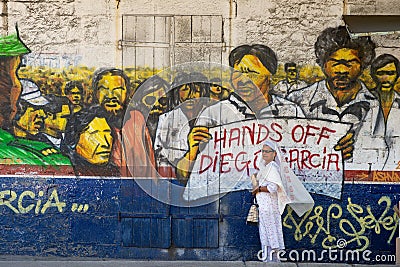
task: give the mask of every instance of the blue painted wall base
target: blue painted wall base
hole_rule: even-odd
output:
[[[245,219],[252,200],[250,192],[242,191],[229,193],[217,201],[204,206],[189,208],[180,208],[162,203],[147,195],[134,180],[116,179],[38,178],[11,178],[1,178],[1,198],[0,207],[2,214],[0,221],[1,240],[0,255],[11,255],[81,257],[119,258],[155,260],[256,260],[260,245],[257,226],[246,224]],[[314,250],[321,262],[377,263],[375,255],[395,255],[395,240],[398,235],[398,219],[393,210],[393,206],[399,201],[400,185],[360,184],[345,184],[342,200],[313,194],[315,205],[313,211],[299,218],[287,208],[282,217],[287,259],[296,261],[296,252],[301,254],[305,250]],[[363,258],[354,260],[344,258],[348,250],[361,252],[371,250],[367,261]],[[322,252],[337,249],[337,257],[335,260]],[[394,259],[385,262],[393,263]]]

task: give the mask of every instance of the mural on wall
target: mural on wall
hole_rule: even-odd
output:
[[[271,90],[271,93],[278,95],[284,98],[286,98],[288,94],[292,92],[303,88],[308,86],[308,84],[304,81],[300,79],[299,80],[299,75],[297,67],[297,64],[293,62],[289,62],[284,64],[284,68],[286,75],[285,79],[280,80]]]
[[[249,189],[253,188],[249,182],[249,177],[259,166],[261,157],[260,144],[269,139],[278,142],[283,145],[284,155],[289,167],[295,171],[307,189],[311,192],[326,195],[340,199],[341,195],[343,176],[343,166],[341,153],[334,150],[331,144],[335,144],[346,133],[350,126],[345,124],[338,128],[336,123],[328,121],[321,121],[299,118],[295,121],[290,119],[274,117],[274,119],[262,118],[255,120],[248,120],[230,124],[223,127],[214,127],[209,129],[210,139],[203,151],[199,153],[195,162],[184,194],[184,198],[195,199],[212,194],[226,193],[235,190]]]
[[[1,107],[0,117],[1,127],[0,131],[2,140],[1,145],[1,163],[7,165],[17,165],[50,166],[62,165],[66,166],[70,165],[69,159],[61,154],[59,150],[53,148],[53,146],[43,142],[35,140],[34,136],[38,135],[43,130],[45,114],[43,106],[49,102],[41,95],[40,89],[31,81],[23,79],[19,80],[18,71],[21,61],[21,56],[31,51],[19,39],[18,33],[9,36],[3,37],[0,41],[1,52],[0,61],[3,67],[1,73],[2,92],[0,99],[2,104]]]
[[[174,177],[186,186],[198,156],[212,137],[210,129],[222,131],[230,130],[227,124],[264,118],[285,118],[287,126],[275,125],[275,132],[292,132],[291,138],[275,139],[286,148],[288,161],[305,183],[309,177],[323,177],[325,188],[317,185],[307,187],[310,191],[340,198],[343,177],[347,171],[396,171],[399,163],[396,148],[398,136],[393,121],[399,109],[396,84],[399,74],[399,62],[394,56],[385,54],[375,58],[375,44],[367,37],[351,39],[344,27],[324,29],[315,42],[315,53],[324,79],[315,81],[315,76],[307,77],[294,62],[285,63],[282,71],[274,50],[265,45],[242,45],[233,49],[229,56],[230,72],[223,77],[197,72],[172,74],[167,78],[160,75],[139,75],[150,79],[137,81],[130,78],[132,67],[125,70],[100,68],[96,71],[85,68],[63,70],[59,73],[41,68],[35,69],[31,66],[20,67],[21,56],[30,52],[16,35],[3,38],[3,63],[8,66],[7,77],[9,91],[3,106],[10,114],[2,119],[2,128],[8,149],[13,149],[18,144],[15,156],[3,156],[2,161],[6,164],[51,165],[71,166],[75,175],[101,176]],[[307,145],[307,137],[319,135],[320,139],[329,134],[335,135],[327,147],[322,147],[313,153],[298,151],[296,156],[291,142]],[[341,154],[337,159],[339,174],[321,175],[320,163],[316,161],[315,153],[322,155]],[[329,121],[330,129],[321,130],[312,125],[314,119],[317,126],[321,120]],[[29,153],[23,145],[33,147],[38,146],[38,151]],[[300,124],[297,129],[287,128],[292,120]],[[368,87],[360,78],[369,73]],[[372,152],[367,161],[364,157],[365,152]],[[218,151],[221,155],[230,151]],[[338,141],[339,133],[344,132]]]
[[[392,205],[390,196],[382,196],[376,206],[386,204],[385,213],[373,214],[368,206],[365,210],[350,198],[343,198],[344,180],[387,182],[399,182],[398,132],[395,120],[400,109],[398,79],[400,70],[398,59],[388,53],[375,58],[375,44],[368,38],[351,39],[344,27],[325,29],[314,43],[318,66],[299,66],[295,62],[279,63],[275,51],[263,44],[243,45],[233,48],[229,56],[229,69],[219,71],[179,71],[155,75],[143,65],[121,69],[109,68],[63,67],[59,63],[50,67],[21,65],[21,57],[30,52],[16,34],[0,39],[0,61],[3,67],[0,80],[6,89],[1,93],[0,132],[0,173],[5,175],[56,174],[73,178],[83,176],[98,178],[153,178],[147,180],[170,179],[183,187],[182,196],[185,201],[251,188],[249,174],[258,167],[260,144],[267,139],[279,142],[291,167],[310,192],[332,198],[343,203],[322,206],[317,203],[315,208],[301,218],[297,218],[289,209],[283,219],[284,226],[292,231],[296,241],[309,238],[312,244],[321,239],[322,248],[330,247],[338,236],[345,236],[348,244],[357,244],[357,249],[364,250],[371,242],[367,236],[369,230],[377,234],[390,232],[390,243],[398,226],[396,215],[387,212]],[[55,190],[47,192],[47,200],[42,191],[3,189],[0,204],[15,213],[77,212],[86,213],[90,204],[68,202]],[[342,234],[329,232],[334,218]],[[348,215],[340,217],[346,210]]]
[[[383,54],[374,59],[371,65],[370,73],[377,86],[371,89],[372,93],[376,96],[379,102],[379,110],[375,117],[375,123],[373,126],[373,135],[383,136],[385,141],[387,155],[384,159],[384,164],[388,166],[387,169],[391,170],[395,168],[398,169],[400,161],[398,159],[398,155],[396,149],[399,146],[398,141],[399,131],[395,121],[398,117],[400,113],[400,99],[396,90],[395,85],[400,73],[400,67],[399,60],[394,56],[387,54]]]

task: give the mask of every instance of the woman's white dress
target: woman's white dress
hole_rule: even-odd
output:
[[[271,260],[270,256],[271,250],[280,250],[285,248],[284,243],[281,218],[278,205],[278,190],[281,190],[276,182],[271,181],[281,181],[278,165],[273,161],[264,167],[266,171],[260,171],[258,175],[259,185],[262,186],[267,186],[269,192],[260,192],[255,195],[259,206],[259,234],[263,252],[268,254],[266,260]],[[263,175],[268,177],[262,177]]]

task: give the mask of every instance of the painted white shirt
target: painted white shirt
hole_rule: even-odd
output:
[[[292,102],[275,95],[271,95],[272,103],[260,110],[256,115],[245,102],[238,98],[235,94],[231,94],[228,99],[216,103],[204,109],[200,114],[196,122],[196,125],[203,126],[212,127],[240,121],[258,118],[269,117],[304,117],[303,112],[299,106]]]
[[[52,136],[45,133],[42,134],[53,144],[53,146],[59,149],[62,141],[64,137],[64,133],[62,133],[62,138],[57,138]]]
[[[346,170],[353,169],[358,170],[369,169],[369,164],[377,161],[379,149],[384,151],[385,147],[380,140],[371,139],[372,135],[372,126],[374,121],[373,117],[376,109],[379,103],[375,96],[369,92],[364,83],[360,82],[362,87],[355,98],[342,106],[338,106],[337,102],[326,86],[326,79],[315,83],[301,90],[295,91],[288,95],[288,99],[300,105],[304,112],[307,118],[327,119],[328,120],[348,123],[352,123],[351,131],[354,131],[354,146],[353,157],[345,162]],[[366,152],[371,151],[371,153]]]
[[[288,94],[296,90],[298,90],[307,87],[308,85],[307,83],[301,80],[297,80],[295,83],[291,84],[285,79],[280,81],[272,88],[271,93],[275,94],[281,97],[286,98]]]
[[[184,155],[189,148],[187,138],[190,131],[190,127],[189,122],[186,116],[179,107],[160,116],[156,133],[154,147],[157,163],[158,161],[158,166],[167,166],[169,165],[175,167],[177,163]]]
[[[400,129],[399,125],[400,111],[400,97],[396,92],[395,98],[390,111],[387,121],[386,125],[385,125],[383,113],[380,107],[378,108],[374,108],[372,116],[374,124],[372,129],[373,133],[371,136],[372,141],[371,141],[386,147],[385,151],[379,151],[378,156],[378,161],[372,165],[372,170],[386,170],[388,171],[399,170],[400,154]]]

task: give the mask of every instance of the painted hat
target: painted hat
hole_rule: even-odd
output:
[[[19,35],[18,28],[16,25],[16,32],[17,33],[6,36],[0,36],[0,56],[18,56],[30,53],[30,49],[26,46],[20,38]]]
[[[22,87],[22,92],[20,96],[20,99],[22,99],[33,105],[38,106],[42,106],[48,104],[49,102],[44,96],[43,97],[39,88],[33,81],[26,79],[20,79],[20,80]]]

